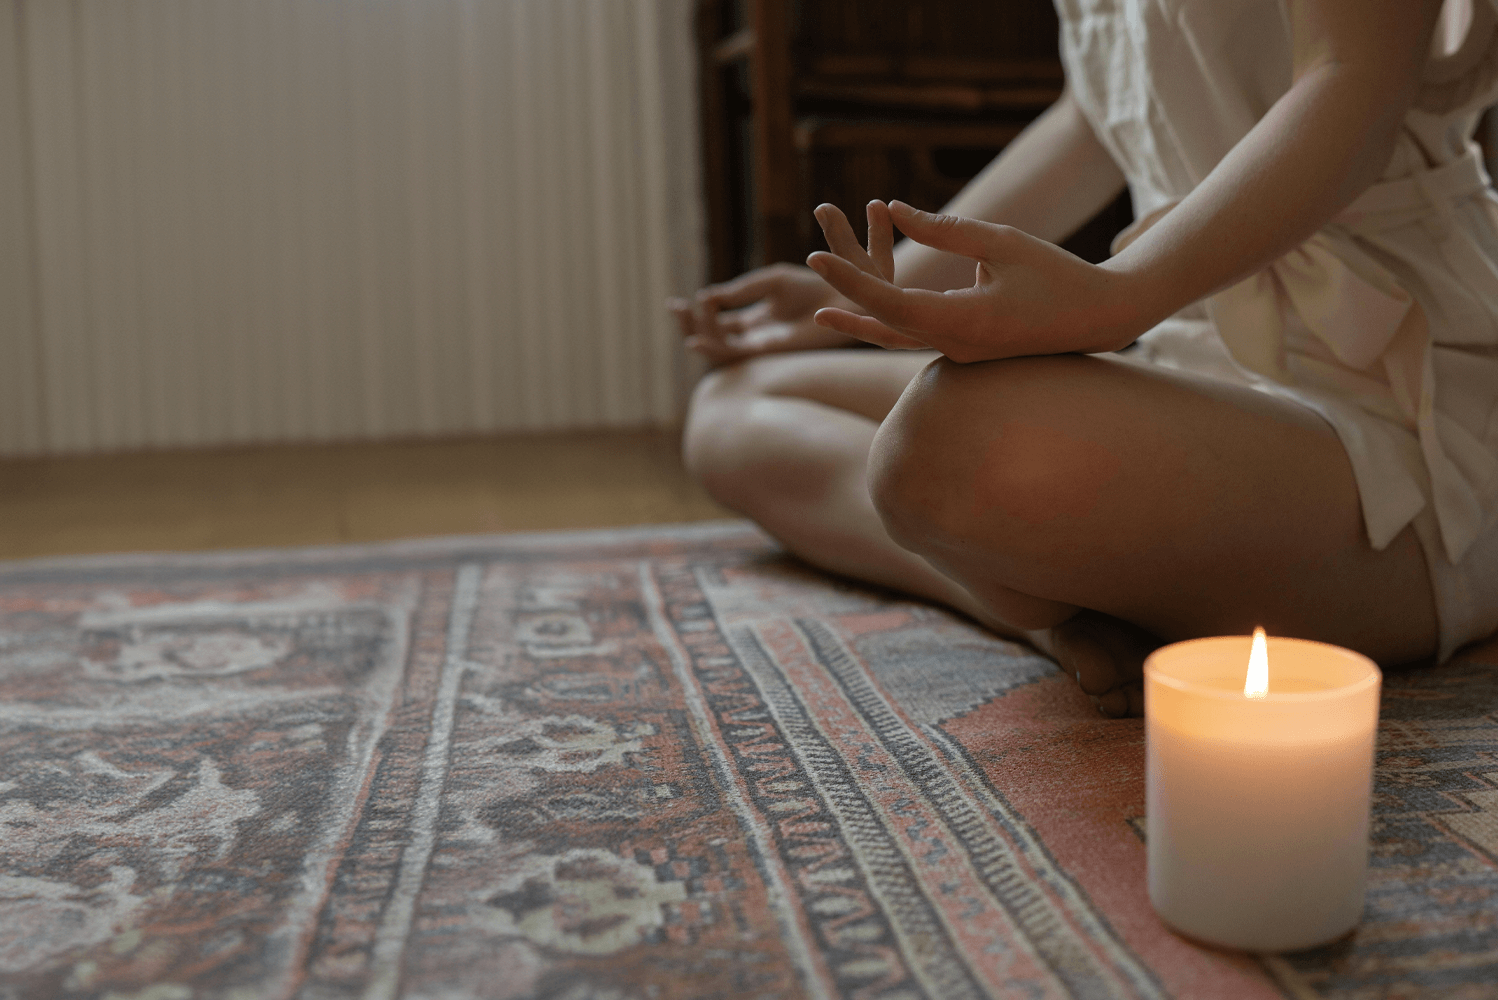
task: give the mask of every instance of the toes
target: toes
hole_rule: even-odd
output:
[[[1133,624],[1114,619],[1113,623],[1117,626],[1114,631],[1112,648],[1116,666],[1122,678],[1128,682],[1142,682],[1144,660],[1162,644],[1157,637]]]
[[[1067,622],[1052,629],[1052,646],[1063,669],[1077,680],[1083,691],[1091,695],[1102,695],[1118,686],[1120,680],[1110,651],[1085,624]]]
[[[1111,718],[1121,718],[1129,714],[1130,702],[1127,692],[1121,688],[1115,688],[1102,695],[1098,701],[1098,707],[1103,714]]]
[[[1076,679],[1083,691],[1092,696],[1103,714],[1113,718],[1143,716],[1142,670],[1144,660],[1160,643],[1154,636],[1130,623],[1094,612],[1083,611],[1072,619],[1050,630],[1050,648],[1064,670]]]

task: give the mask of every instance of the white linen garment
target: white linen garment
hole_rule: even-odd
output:
[[[1498,627],[1498,202],[1471,137],[1482,110],[1498,98],[1498,0],[1474,0],[1466,38],[1455,51],[1429,59],[1420,93],[1380,181],[1302,245],[1265,270],[1166,321],[1140,338],[1138,355],[1148,362],[1211,374],[1297,401],[1318,413],[1335,429],[1353,465],[1369,542],[1379,550],[1413,522],[1430,568],[1441,624],[1440,659]],[[1122,246],[1191,191],[1292,84],[1291,33],[1282,0],[1056,0],[1068,80],[1083,112],[1128,179],[1138,222],[1119,237]]]

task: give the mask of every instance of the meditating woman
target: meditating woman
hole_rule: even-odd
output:
[[[1253,630],[1339,643],[1389,665],[1449,654],[1498,626],[1498,205],[1471,138],[1481,109],[1498,98],[1498,0],[1441,4],[1439,0],[1058,0],[1066,93],[938,215],[873,201],[865,251],[836,207],[816,210],[832,252],[756,271],[672,305],[690,347],[716,363],[694,396],[684,445],[689,466],[719,501],[755,519],[795,554],[824,569],[948,604],[995,630],[1050,650],[1107,714],[1139,713],[1141,660],[1159,642]],[[1128,184],[1138,217],[1104,265],[1090,265],[1055,246]],[[861,340],[888,350],[838,350]]]

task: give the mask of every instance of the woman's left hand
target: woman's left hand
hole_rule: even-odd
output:
[[[1029,355],[1107,352],[1127,346],[1147,325],[1138,325],[1141,311],[1131,297],[1130,276],[1088,263],[1058,247],[1013,228],[960,217],[928,214],[897,201],[886,206],[876,201],[870,205],[871,246],[892,243],[891,224],[918,243],[974,259],[977,279],[972,287],[944,292],[900,288],[861,250],[843,213],[832,205],[820,205],[815,213],[835,253],[817,252],[808,257],[808,265],[846,297],[868,311],[867,317],[832,307],[816,312],[817,323],[889,349],[934,349],[960,363]]]

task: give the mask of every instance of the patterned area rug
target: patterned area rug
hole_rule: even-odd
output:
[[[159,1000],[330,998],[633,1000],[749,998],[1467,998],[1498,997],[1498,642],[1468,652],[1447,666],[1386,677],[1370,892],[1357,934],[1329,948],[1266,960],[1200,948],[1165,931],[1146,902],[1141,722],[1104,720],[1048,660],[932,608],[826,579],[787,559],[751,527],[724,524],[601,533],[483,537],[357,548],[64,560],[0,565],[0,997]]]

